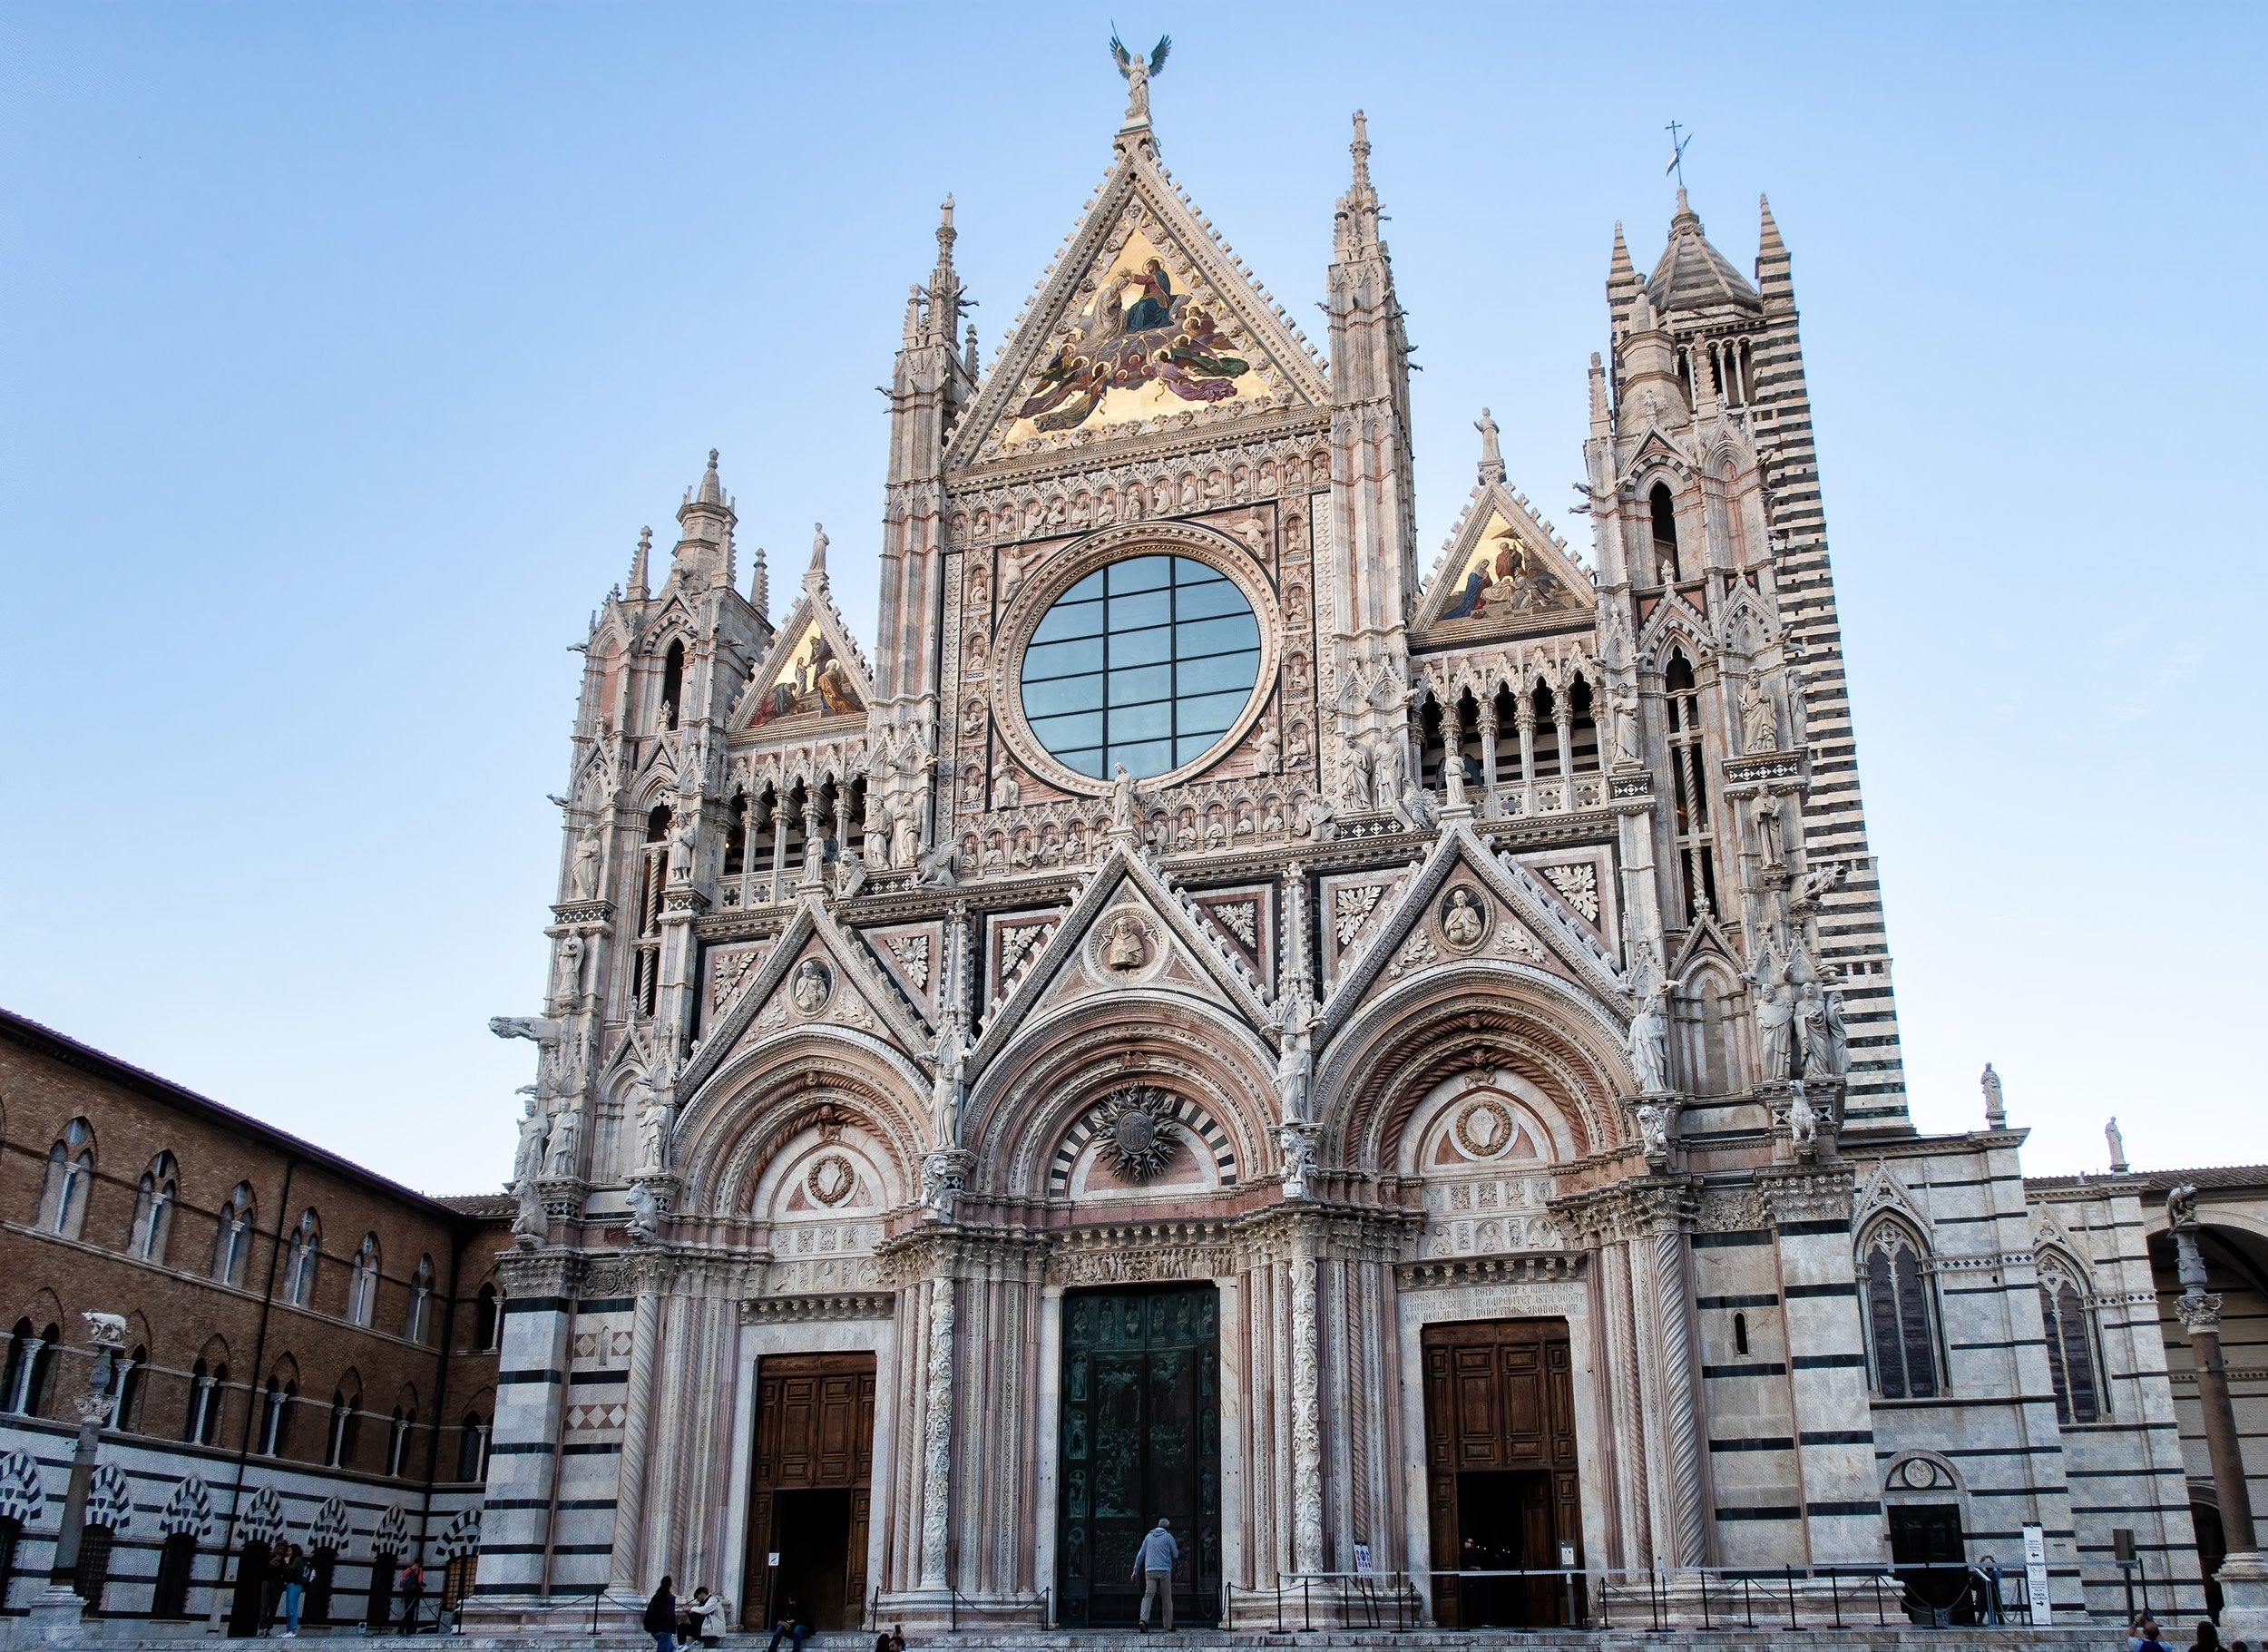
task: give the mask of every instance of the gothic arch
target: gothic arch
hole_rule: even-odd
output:
[[[1489,962],[1426,973],[1374,995],[1333,1041],[1315,1078],[1326,1163],[1373,1174],[1391,1174],[1413,1113],[1444,1077],[1483,1064],[1520,1076],[1562,1110],[1576,1156],[1604,1151],[1624,1141],[1613,1098],[1636,1092],[1618,1028],[1599,1007],[1552,975],[1522,966]]]
[[[917,1168],[927,1133],[923,1107],[927,1086],[911,1062],[871,1037],[832,1026],[809,1026],[734,1056],[705,1081],[676,1129],[677,1149],[684,1186],[679,1210],[724,1220],[745,1220],[760,1214],[757,1204],[764,1176],[772,1160],[828,1109],[872,1139],[876,1165],[892,1179],[891,1198],[903,1204],[918,1184]]]
[[[1150,1082],[1189,1101],[1219,1130],[1239,1170],[1240,1186],[1272,1159],[1266,1146],[1274,1112],[1273,1061],[1251,1029],[1220,1009],[1176,992],[1115,992],[1104,1007],[1086,999],[1028,1022],[1015,1041],[987,1066],[965,1102],[963,1140],[977,1155],[968,1190],[1005,1197],[1043,1199],[1057,1149],[1090,1107],[1110,1090],[1130,1081]]]

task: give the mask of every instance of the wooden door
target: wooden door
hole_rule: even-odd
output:
[[[875,1359],[871,1352],[767,1356],[758,1367],[745,1597],[740,1607],[744,1627],[769,1628],[772,1613],[786,1603],[781,1579],[767,1563],[772,1552],[839,1556],[840,1577],[785,1580],[807,1612],[816,1600],[831,1621],[812,1623],[815,1629],[852,1629],[863,1622],[871,1507],[872,1445],[875,1396]],[[806,1520],[822,1510],[831,1528],[816,1548],[800,1529],[794,1545],[783,1548],[782,1516]],[[846,1497],[811,1500],[797,1494],[837,1490]]]
[[[1430,1527],[1435,1571],[1548,1569],[1559,1567],[1560,1543],[1573,1543],[1577,1566],[1582,1564],[1579,1448],[1575,1430],[1569,1331],[1564,1319],[1487,1321],[1430,1325],[1422,1333]],[[1556,1579],[1501,1580],[1467,1586],[1452,1576],[1434,1579],[1435,1616],[1443,1626],[1475,1627],[1485,1621],[1521,1625],[1557,1624],[1566,1617],[1566,1588]]]

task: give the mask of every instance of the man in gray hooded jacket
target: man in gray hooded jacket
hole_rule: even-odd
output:
[[[1137,1555],[1134,1576],[1145,1585],[1139,1613],[1139,1629],[1145,1633],[1149,1631],[1153,1601],[1162,1600],[1162,1627],[1165,1633],[1173,1631],[1173,1599],[1172,1569],[1178,1557],[1178,1547],[1169,1530],[1169,1520],[1161,1517],[1156,1527],[1144,1536]]]

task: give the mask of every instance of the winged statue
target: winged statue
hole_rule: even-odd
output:
[[[1149,80],[1163,68],[1171,46],[1170,34],[1162,35],[1147,57],[1130,53],[1114,32],[1110,44],[1112,54],[1121,74],[1128,82],[1129,89],[1129,122],[1147,122],[1149,115]]]

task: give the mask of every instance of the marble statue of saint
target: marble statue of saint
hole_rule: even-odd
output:
[[[2110,1169],[2115,1173],[2125,1173],[2129,1169],[2123,1141],[2123,1135],[2114,1115],[2105,1126],[2105,1135],[2110,1156]]]
[[[577,1175],[580,1113],[571,1105],[552,1115],[544,1149],[545,1174],[555,1178],[572,1178]]]
[[[1668,1027],[1667,1002],[1675,983],[1666,980],[1651,982],[1646,987],[1628,1031],[1626,1046],[1639,1093],[1667,1093],[1670,1089],[1667,1055]]]
[[[1806,982],[1802,989],[1802,1016],[1805,1046],[1805,1072],[1808,1077],[1842,1078],[1849,1066],[1848,1033],[1841,996],[1833,981]]]
[[[1485,934],[1485,921],[1468,891],[1461,888],[1452,892],[1450,908],[1442,920],[1442,935],[1454,946],[1465,949],[1477,945]]]
[[[631,1095],[637,1105],[636,1116],[640,1148],[638,1168],[641,1172],[658,1172],[663,1168],[665,1144],[670,1109],[660,1093],[643,1077],[631,1084]]]
[[[1343,787],[1343,796],[1347,808],[1355,813],[1368,812],[1372,806],[1371,776],[1371,758],[1367,747],[1358,739],[1348,744]]]
[[[1785,1080],[1794,1075],[1795,998],[1786,968],[1779,963],[1768,946],[1760,955],[1755,970],[1742,974],[1755,989],[1755,1014],[1762,1056],[1763,1077],[1768,1081]]]
[[[601,851],[599,828],[591,826],[579,835],[574,854],[571,887],[575,900],[589,900],[595,897],[598,879],[598,864]]]
[[[514,1157],[513,1176],[514,1184],[529,1181],[541,1174],[543,1145],[548,1124],[538,1109],[537,1098],[532,1087],[523,1091],[525,1098],[523,1117],[520,1126]]]
[[[807,958],[795,970],[790,985],[790,993],[797,1008],[807,1014],[815,1013],[826,1003],[833,984],[826,967],[816,959]]]
[[[1021,799],[1021,788],[1012,768],[1003,761],[994,771],[992,787],[992,806],[996,809],[1011,809],[1018,806]]]
[[[1640,763],[1637,698],[1635,689],[1627,685],[1608,690],[1607,698],[1611,718],[1613,748],[1617,765]]]
[[[1121,912],[1115,919],[1106,935],[1103,951],[1105,964],[1113,971],[1139,970],[1147,963],[1147,953],[1139,926],[1129,914]]]
[[[1752,755],[1777,750],[1778,739],[1776,713],[1760,671],[1752,670],[1747,676],[1741,699],[1744,754]]]
[[[562,938],[556,960],[553,994],[555,1001],[563,1010],[571,1008],[580,994],[582,965],[585,945],[579,936],[571,934]]]
[[[1280,765],[1280,744],[1278,737],[1273,726],[1264,723],[1258,732],[1256,755],[1256,771],[1260,774],[1272,775],[1277,772]]]
[[[1117,764],[1112,781],[1112,832],[1119,834],[1139,834],[1139,800],[1135,781],[1124,764]]]
[[[871,796],[866,809],[864,855],[869,865],[877,868],[886,867],[891,861],[893,815],[887,797]]]
[[[669,830],[668,875],[671,883],[689,882],[692,877],[696,826],[696,807],[681,806],[673,812]]]
[[[1982,1072],[1980,1082],[1983,1093],[1988,1128],[2003,1129],[2007,1123],[2001,1079],[1989,1061]]]

